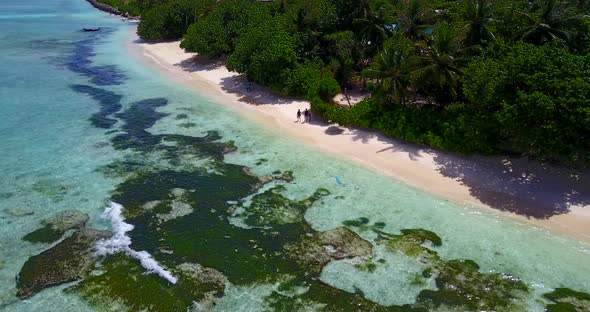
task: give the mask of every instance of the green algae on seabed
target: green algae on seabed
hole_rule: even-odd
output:
[[[446,262],[442,262],[437,269],[437,275],[435,279],[438,290],[423,290],[418,297],[418,302],[425,303],[437,307],[441,305],[452,306],[459,306],[471,311],[494,310],[502,309],[507,310],[514,309],[523,310],[515,300],[523,298],[528,291],[527,286],[516,278],[512,276],[501,274],[487,274],[479,271],[479,266],[474,262],[470,260],[451,260]]]
[[[98,239],[108,237],[108,232],[87,229],[81,229],[55,246],[35,256],[30,257],[23,266],[17,278],[17,296],[23,298],[28,297],[48,287],[64,283],[78,280],[88,275],[94,266],[96,259],[92,252],[95,243]]]
[[[34,243],[52,243],[59,240],[66,232],[61,230],[53,227],[47,224],[40,228],[36,230],[25,235],[22,239],[29,242]]]
[[[42,224],[44,226],[24,236],[23,240],[35,243],[52,243],[58,240],[69,230],[76,229],[80,229],[85,226],[89,219],[88,215],[77,210],[67,210],[61,212],[54,216],[43,221]]]
[[[376,222],[372,225],[369,225],[369,219],[368,219],[364,217],[360,217],[360,218],[353,220],[347,220],[343,222],[343,225],[351,227],[356,227],[359,231],[363,232],[369,230],[376,230],[374,231],[380,230],[384,228],[386,224],[383,222]],[[336,197],[339,199],[340,197],[344,198],[341,196]]]
[[[172,270],[179,281],[175,284],[171,284],[157,276],[152,274],[145,274],[138,260],[119,254],[110,257],[104,260],[100,268],[101,272],[88,277],[78,284],[69,288],[67,292],[75,292],[81,294],[84,299],[102,310],[112,310],[114,306],[123,306],[131,311],[187,311],[187,307],[197,305],[203,308],[210,308],[213,304],[215,299],[223,294],[226,282],[222,274],[214,270],[195,265],[184,263]]]
[[[67,185],[63,184],[56,180],[50,179],[42,180],[37,182],[32,186],[32,190],[38,193],[45,195],[53,201],[58,202],[62,201],[64,196],[69,192],[71,187]]]
[[[260,282],[270,282],[280,280],[286,275],[297,276],[298,280],[311,284],[318,283],[317,278],[323,266],[332,259],[370,255],[371,245],[346,228],[338,228],[331,231],[317,232],[302,220],[294,224],[268,224],[270,228],[243,229],[229,224],[230,211],[227,200],[244,198],[254,191],[260,180],[246,173],[239,166],[227,165],[232,183],[243,182],[225,189],[227,175],[210,174],[205,177],[200,172],[179,172],[163,171],[128,179],[118,187],[114,200],[132,209],[126,213],[127,221],[137,227],[130,235],[133,241],[132,249],[147,250],[169,268],[179,267],[179,261],[194,263],[221,272],[230,283],[244,285]],[[112,297],[133,310],[152,309],[168,310],[193,304],[182,294],[190,291],[181,283],[182,275],[177,285],[167,287],[158,276],[144,277],[149,288],[136,287],[133,277],[124,283],[115,278],[131,269],[127,268],[119,273],[110,271],[116,269],[106,263],[103,274],[88,278],[71,290],[79,292],[92,303],[97,304]],[[168,198],[173,189],[178,187],[196,190],[182,193],[183,200],[195,207],[192,213],[155,226],[158,213],[156,206],[146,209],[144,204],[163,198]],[[262,197],[269,196],[265,202],[278,198],[276,193],[261,193]],[[323,192],[317,191],[308,201],[318,200]],[[319,253],[323,261],[310,265]],[[281,197],[278,201],[292,205],[287,198]],[[172,255],[161,251],[162,249],[174,251]],[[166,287],[162,293],[155,291],[160,287]],[[143,299],[146,295],[150,297],[147,301]]]
[[[14,193],[10,192],[3,192],[1,193],[0,194],[0,199],[8,199],[14,196]]]
[[[197,124],[193,122],[186,122],[178,124],[178,126],[185,128],[191,128],[197,126]]]
[[[281,194],[281,185],[264,192],[256,193],[264,184],[273,181],[286,183],[293,179],[292,173],[270,176],[256,176],[243,166],[223,163],[224,153],[236,149],[232,142],[221,143],[217,132],[209,132],[203,137],[160,134],[154,135],[145,130],[167,114],[154,111],[167,103],[166,99],[151,99],[133,103],[125,112],[116,115],[124,121],[123,132],[111,139],[115,148],[129,150],[141,155],[132,163],[122,163],[110,168],[124,178],[113,193],[112,200],[123,205],[126,222],[134,225],[134,230],[128,233],[132,240],[131,248],[148,252],[178,278],[178,283],[172,286],[156,275],[146,275],[136,260],[120,255],[106,257],[98,274],[88,277],[69,290],[80,294],[91,303],[108,310],[109,303],[117,303],[131,310],[182,310],[212,306],[216,298],[223,295],[225,285],[248,286],[260,283],[280,283],[279,287],[263,300],[269,310],[289,311],[311,307],[327,311],[427,311],[437,306],[448,305],[465,310],[503,309],[516,290],[527,290],[520,281],[497,274],[482,274],[474,263],[467,261],[443,261],[433,248],[442,243],[436,234],[421,229],[405,230],[399,235],[382,232],[386,224],[377,222],[370,226],[368,220],[362,219],[347,224],[360,232],[370,230],[379,234],[378,244],[385,244],[391,252],[398,252],[429,263],[423,278],[436,278],[439,291],[423,291],[415,304],[400,306],[382,306],[365,298],[361,291],[349,292],[330,286],[319,279],[322,269],[331,260],[358,257],[371,262],[372,245],[350,229],[342,227],[322,232],[316,231],[303,218],[305,211],[328,192],[320,189],[303,201],[290,200]],[[209,159],[215,168],[171,168],[170,164],[179,164],[185,154]],[[162,223],[162,216],[172,212],[171,201],[179,200],[178,189],[182,189],[181,202],[192,207],[192,212],[186,211]],[[239,227],[231,223],[237,205],[250,197],[252,203],[244,208],[244,221],[250,228]],[[142,158],[155,153],[168,162],[160,167],[157,162],[142,163]],[[502,291],[483,293],[490,284],[500,282]],[[481,296],[483,305],[478,304],[477,296]]]
[[[290,200],[280,195],[286,188],[282,185],[278,185],[260,194],[255,195],[252,199],[250,205],[243,207],[245,212],[242,216],[246,224],[259,227],[291,223],[304,222],[303,215],[311,205],[322,197],[330,194],[326,189],[319,189],[311,196],[300,201]]]
[[[411,257],[427,258],[425,260],[432,262],[439,262],[438,254],[433,250],[424,245],[430,243],[435,246],[439,246],[442,244],[442,240],[435,233],[421,229],[405,229],[401,231],[402,235],[396,235],[387,233],[380,230],[373,230],[379,235],[378,239],[385,242],[389,250],[399,252]]]
[[[544,294],[545,298],[552,302],[546,306],[546,311],[551,312],[583,312],[590,311],[590,294],[576,291],[566,288],[557,288],[552,292]]]
[[[522,299],[528,291],[528,287],[515,277],[503,274],[489,274],[480,272],[477,264],[470,260],[443,260],[433,248],[442,245],[442,239],[433,232],[422,229],[403,229],[399,235],[387,233],[381,230],[373,229],[378,236],[376,242],[384,244],[390,252],[398,252],[429,265],[427,269],[422,272],[422,277],[426,280],[434,277],[438,290],[425,289],[421,291],[414,306],[430,310],[443,306],[458,307],[465,311],[499,310],[525,310],[517,299]],[[354,221],[344,221],[348,225],[358,227],[366,226],[370,223],[365,217]],[[413,283],[418,283],[421,278],[418,274]]]

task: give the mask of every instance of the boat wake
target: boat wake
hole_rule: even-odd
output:
[[[134,226],[125,222],[122,214],[123,206],[117,203],[111,202],[104,212],[103,217],[111,220],[113,234],[109,239],[105,239],[98,241],[95,247],[95,253],[99,256],[106,256],[118,253],[124,253],[140,261],[142,267],[149,273],[154,273],[167,280],[172,284],[176,284],[177,278],[173,276],[171,272],[160,266],[156,260],[146,251],[136,251],[130,248],[131,240],[127,233],[134,229]]]

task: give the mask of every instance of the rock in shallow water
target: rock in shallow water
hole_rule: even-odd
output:
[[[88,215],[77,210],[67,210],[61,212],[54,216],[43,221],[42,223],[43,227],[36,230],[24,236],[23,240],[35,243],[51,243],[57,241],[64,235],[66,231],[79,228],[83,228],[89,219]]]
[[[96,259],[92,252],[95,242],[99,239],[108,237],[111,233],[90,229],[81,229],[55,246],[35,256],[30,257],[23,266],[17,278],[17,296],[21,298],[26,298],[48,287],[80,279],[88,275],[94,266]]]
[[[349,229],[344,227],[340,227],[332,230],[317,233],[311,236],[307,237],[296,243],[290,243],[286,244],[285,249],[288,255],[303,267],[308,268],[309,272],[318,275],[325,265],[333,259],[337,260],[341,259],[359,257],[366,257],[372,255],[372,245],[357,234]]]
[[[29,209],[23,208],[7,208],[3,211],[9,215],[16,217],[20,217],[32,215],[34,214],[34,211]]]

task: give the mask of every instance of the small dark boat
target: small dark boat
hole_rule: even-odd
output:
[[[99,27],[97,28],[83,28],[83,31],[88,32],[98,31],[102,28]]]

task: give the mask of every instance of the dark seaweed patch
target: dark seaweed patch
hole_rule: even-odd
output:
[[[34,243],[51,243],[56,241],[60,239],[63,235],[65,231],[55,228],[50,225],[46,225],[26,235],[21,239]]]
[[[280,192],[284,190],[284,186],[280,185],[272,188],[260,194],[254,196],[250,205],[243,208],[246,210],[245,223],[252,226],[265,226],[292,223],[296,223],[305,221],[303,217],[306,210],[316,201],[322,197],[329,194],[328,190],[321,189],[308,198],[300,201],[290,200],[282,196]]]
[[[93,114],[90,120],[94,126],[101,128],[108,129],[112,127],[118,120],[109,117],[120,110],[122,106],[121,102],[122,96],[111,91],[86,85],[72,85],[71,89],[77,92],[89,95],[100,104],[100,109],[98,113]]]
[[[103,35],[112,33],[112,29],[105,28],[99,33],[89,35],[88,39],[77,41],[73,43],[73,49],[71,54],[65,63],[66,67],[72,71],[88,77],[93,84],[101,86],[112,85],[120,85],[126,77],[124,73],[115,65],[111,65],[93,66],[91,60],[96,54],[93,47],[98,43]]]
[[[95,258],[91,250],[98,238],[107,236],[104,232],[88,229],[83,229],[78,231],[55,246],[35,256],[30,257],[23,266],[17,278],[17,296],[22,298],[30,296],[47,287],[77,280],[87,275],[93,269]]]
[[[546,306],[546,311],[551,312],[579,312],[590,311],[590,294],[577,291],[567,288],[556,288],[555,290],[549,293],[544,294],[545,298],[552,302]]]
[[[131,106],[123,112],[117,114],[116,116],[126,122],[122,129],[125,133],[117,136],[112,140],[115,148],[120,149],[126,149],[131,148],[137,150],[144,151],[153,149],[154,145],[160,142],[161,137],[150,134],[146,129],[150,128],[160,119],[168,115],[167,114],[155,111],[158,107],[166,106],[168,101],[164,98],[153,98],[139,101],[131,104]]]
[[[174,270],[174,274],[179,278],[177,284],[171,285],[157,276],[144,273],[144,269],[140,266],[137,260],[121,255],[116,255],[107,259],[103,263],[103,274],[91,276],[72,288],[68,289],[68,292],[78,292],[89,302],[106,310],[113,310],[109,305],[113,299],[122,302],[130,311],[187,311],[187,307],[191,306],[195,301],[200,302],[202,308],[204,302],[209,301],[223,294],[225,287],[222,275],[207,269],[199,269],[197,277],[178,268]],[[100,287],[103,285],[109,285],[109,287]]]
[[[24,236],[23,240],[35,243],[51,243],[59,240],[68,230],[84,228],[89,218],[88,215],[76,210],[65,210],[47,219],[42,222],[43,227],[40,228]]]
[[[150,128],[159,120],[169,115],[155,110],[168,104],[168,100],[164,98],[151,98],[132,103],[129,108],[115,116],[125,122],[121,129],[124,133],[115,136],[112,141],[114,147],[121,150],[130,149],[140,152],[146,152],[159,151],[164,153],[166,158],[174,164],[178,164],[178,159],[185,155],[193,155],[216,160],[219,165],[219,169],[223,171],[226,166],[222,165],[223,155],[228,152],[236,149],[235,145],[231,141],[226,143],[216,142],[221,139],[218,133],[214,131],[207,132],[205,136],[201,137],[197,137],[173,134],[162,134],[156,135],[149,133],[146,129]]]

